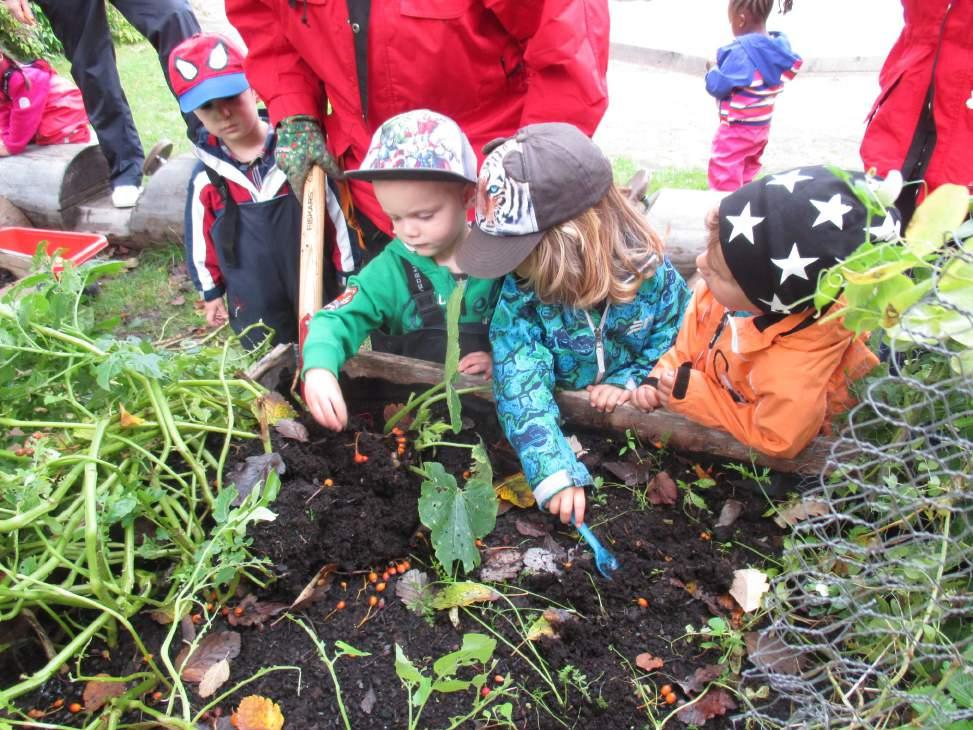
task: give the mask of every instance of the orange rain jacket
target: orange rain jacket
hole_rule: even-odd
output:
[[[811,315],[808,311],[792,314],[760,331],[754,322],[760,318],[735,316],[715,300],[705,282],[698,282],[674,346],[659,360],[651,375],[658,377],[663,370],[677,371],[677,383],[668,408],[704,426],[724,429],[741,442],[767,455],[789,458],[800,452],[822,429],[829,430],[831,417],[847,409],[855,402],[848,391],[849,383],[863,376],[879,362],[876,356],[865,346],[865,335],[857,336],[844,328],[839,320],[811,324],[788,334]]]

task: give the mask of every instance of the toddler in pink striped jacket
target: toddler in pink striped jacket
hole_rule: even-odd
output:
[[[802,65],[802,59],[792,51],[786,36],[778,32],[767,32],[765,25],[775,0],[729,0],[728,15],[735,38],[732,43],[719,49],[716,66],[708,69],[705,80],[707,91],[719,101],[720,125],[714,138],[708,172],[709,185],[714,190],[734,191],[751,181],[760,169],[760,160],[767,143],[775,99],[782,89],[785,82],[793,78]],[[784,13],[790,10],[792,0],[782,0]]]

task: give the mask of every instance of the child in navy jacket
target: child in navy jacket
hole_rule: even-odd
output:
[[[169,60],[170,76],[182,113],[194,113],[205,127],[193,152],[200,160],[191,177],[185,217],[185,243],[189,274],[203,299],[207,324],[215,327],[228,322],[238,334],[260,321],[274,330],[274,343],[296,342],[298,334],[296,307],[300,249],[300,203],[290,191],[286,175],[275,164],[276,134],[257,109],[256,98],[243,72],[243,55],[229,39],[217,34],[197,34],[174,48]],[[333,269],[338,275],[335,286],[357,267],[359,253],[357,233],[345,222],[344,209],[338,198],[342,191],[329,181],[325,238],[330,245]],[[256,327],[244,337],[245,346],[257,346],[268,333]]]
[[[720,125],[714,138],[708,174],[710,188],[717,190],[733,191],[750,182],[760,170],[760,160],[769,138],[769,127],[776,97],[782,90],[785,82],[794,78],[802,64],[801,58],[791,50],[788,40],[781,32],[766,32],[766,22],[775,0],[729,0],[728,14],[735,39],[733,43],[718,49],[716,68],[708,68],[705,80],[707,91],[719,101]],[[790,10],[791,0],[784,0],[783,12]]]

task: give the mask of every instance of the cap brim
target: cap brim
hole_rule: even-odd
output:
[[[545,231],[515,236],[495,236],[486,233],[474,225],[468,236],[459,246],[456,253],[456,264],[464,273],[478,278],[489,279],[501,277],[516,269],[529,255],[544,235]]]
[[[243,73],[236,73],[212,77],[202,82],[179,97],[180,110],[184,113],[190,113],[209,101],[216,99],[234,97],[251,87]]]
[[[345,172],[345,176],[352,179],[368,181],[385,180],[453,181],[476,184],[477,180],[467,178],[457,173],[444,170],[431,169],[399,168],[389,168],[387,169],[360,169]]]

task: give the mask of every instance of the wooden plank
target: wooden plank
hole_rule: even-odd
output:
[[[0,249],[0,268],[9,270],[19,278],[25,276],[31,272],[32,264],[32,256],[8,250]]]
[[[794,458],[788,459],[761,454],[741,443],[724,431],[703,427],[680,415],[662,410],[646,414],[626,404],[610,414],[601,413],[591,408],[587,392],[580,391],[562,391],[555,396],[565,420],[576,425],[622,433],[631,428],[644,441],[661,441],[676,449],[708,453],[744,462],[751,461],[780,471],[818,474],[825,470],[834,440],[819,437]],[[381,379],[400,384],[415,384],[432,385],[442,381],[444,368],[435,364],[390,354],[369,351],[361,352],[345,364],[343,371],[352,378],[364,377]],[[458,387],[468,387],[484,384],[480,378],[460,376]],[[475,395],[486,400],[493,401],[492,389]]]
[[[185,206],[191,174],[197,160],[193,155],[187,153],[169,159],[166,164],[145,181],[145,189],[130,218],[127,244],[139,248],[160,244],[164,241],[183,242]]]

